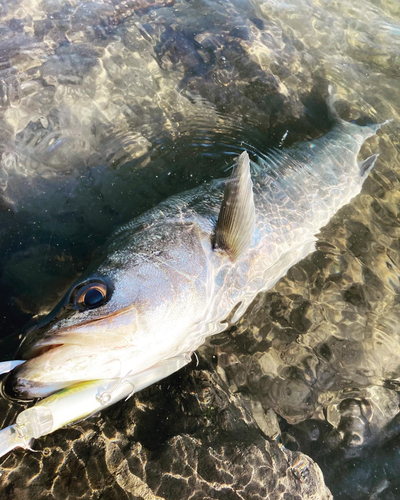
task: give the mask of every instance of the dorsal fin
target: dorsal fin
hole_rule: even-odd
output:
[[[215,246],[227,252],[232,260],[236,260],[250,244],[254,232],[255,216],[255,211],[253,191],[253,184],[251,179],[250,166],[250,159],[246,151],[239,156],[238,161],[225,185],[224,195],[215,231]]]

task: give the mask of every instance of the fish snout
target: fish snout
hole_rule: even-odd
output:
[[[29,362],[27,362],[15,368],[6,376],[1,385],[1,393],[8,399],[20,401],[30,401],[34,399],[46,397],[69,385],[70,384],[56,383],[45,383],[36,381],[30,377]]]
[[[36,348],[36,356],[30,358],[24,363],[13,369],[7,376],[3,384],[3,393],[11,398],[23,401],[46,397],[61,390],[80,383],[94,380],[109,379],[121,379],[131,370],[132,364],[136,365],[132,359],[136,353],[129,346],[112,348],[108,346],[96,346],[96,344],[66,344],[47,345]]]
[[[82,382],[105,379],[121,379],[131,370],[134,354],[144,354],[136,348],[135,343],[137,313],[135,307],[127,307],[104,316],[83,318],[69,324],[43,323],[31,329],[22,343],[17,354],[18,359],[27,361],[12,370],[4,380],[2,391],[7,397],[23,401],[46,397],[60,390]],[[146,369],[148,362],[147,357],[143,355]]]

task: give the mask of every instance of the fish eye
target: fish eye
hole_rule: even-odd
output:
[[[96,308],[102,305],[106,302],[107,298],[107,288],[106,284],[100,281],[94,281],[92,282],[86,283],[77,287],[73,293],[71,298],[73,303],[81,310],[92,309]]]

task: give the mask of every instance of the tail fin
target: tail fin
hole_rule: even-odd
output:
[[[326,100],[326,103],[330,114],[335,121],[339,123],[344,124],[350,123],[340,117],[337,112],[335,106],[335,102],[338,100],[334,92],[332,85],[328,85],[328,96]],[[372,130],[373,135],[384,125],[394,120],[390,119],[378,124],[369,123],[364,126]]]

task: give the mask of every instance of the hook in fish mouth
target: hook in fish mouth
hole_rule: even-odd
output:
[[[125,375],[131,368],[130,357],[141,350],[136,347],[135,340],[137,312],[135,307],[130,306],[95,317],[79,317],[79,324],[65,323],[58,328],[53,322],[44,322],[38,327],[30,329],[16,356],[26,363],[13,369],[4,384],[3,392],[13,399],[22,400],[29,400],[46,397],[58,391],[78,383],[94,380],[118,378]],[[138,371],[148,368],[150,355],[137,367]]]

